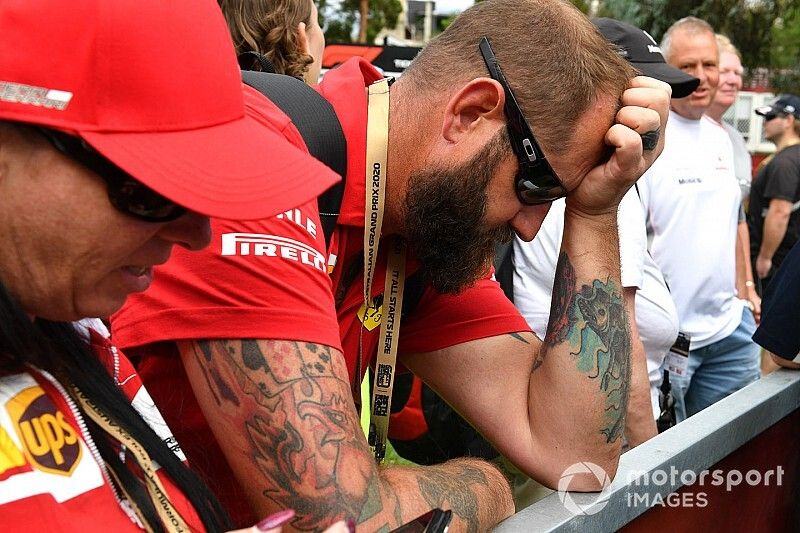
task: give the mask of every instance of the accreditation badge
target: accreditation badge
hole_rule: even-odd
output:
[[[359,309],[357,315],[364,327],[370,332],[380,325],[383,311],[383,300],[382,296],[377,296],[373,302],[373,306],[367,309],[366,303],[363,303]]]

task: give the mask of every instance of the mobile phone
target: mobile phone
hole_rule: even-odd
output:
[[[411,521],[390,532],[391,533],[447,533],[452,517],[452,513],[450,510],[444,511],[439,508],[435,508]]]

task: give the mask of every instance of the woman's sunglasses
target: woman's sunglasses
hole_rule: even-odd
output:
[[[81,138],[57,130],[41,127],[35,128],[61,153],[95,173],[106,182],[108,197],[112,206],[123,213],[148,222],[166,222],[175,220],[187,212],[185,208],[162,196],[128,174],[96,151]]]
[[[567,196],[567,191],[551,166],[547,161],[532,132],[519,106],[511,89],[501,71],[488,39],[484,37],[480,40],[479,49],[492,78],[500,83],[506,95],[504,109],[507,122],[507,128],[511,146],[518,159],[519,166],[515,181],[516,192],[519,199],[525,205],[535,205],[549,202]]]

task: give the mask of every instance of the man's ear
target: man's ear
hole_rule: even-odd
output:
[[[310,49],[307,35],[306,30],[306,26],[305,22],[300,22],[297,27],[298,41],[298,45],[302,53],[306,54],[310,54]]]
[[[477,133],[486,128],[493,133],[497,128],[497,121],[505,122],[504,106],[505,98],[505,93],[499,82],[490,78],[477,78],[470,81],[455,93],[451,97],[446,106],[442,126],[442,136],[449,141],[458,142],[462,136]]]

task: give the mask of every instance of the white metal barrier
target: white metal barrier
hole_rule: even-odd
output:
[[[643,444],[622,455],[618,471],[611,485],[601,493],[553,493],[501,523],[493,530],[498,533],[539,532],[613,532],[649,510],[647,506],[631,505],[631,501],[656,500],[665,498],[689,481],[682,481],[680,476],[667,476],[664,483],[641,482],[656,472],[701,472],[711,467],[800,407],[800,371],[781,369],[739,391]],[[786,444],[800,454],[800,438]],[[585,514],[575,514],[567,508],[579,507]],[[567,497],[571,499],[565,507],[564,501]]]

